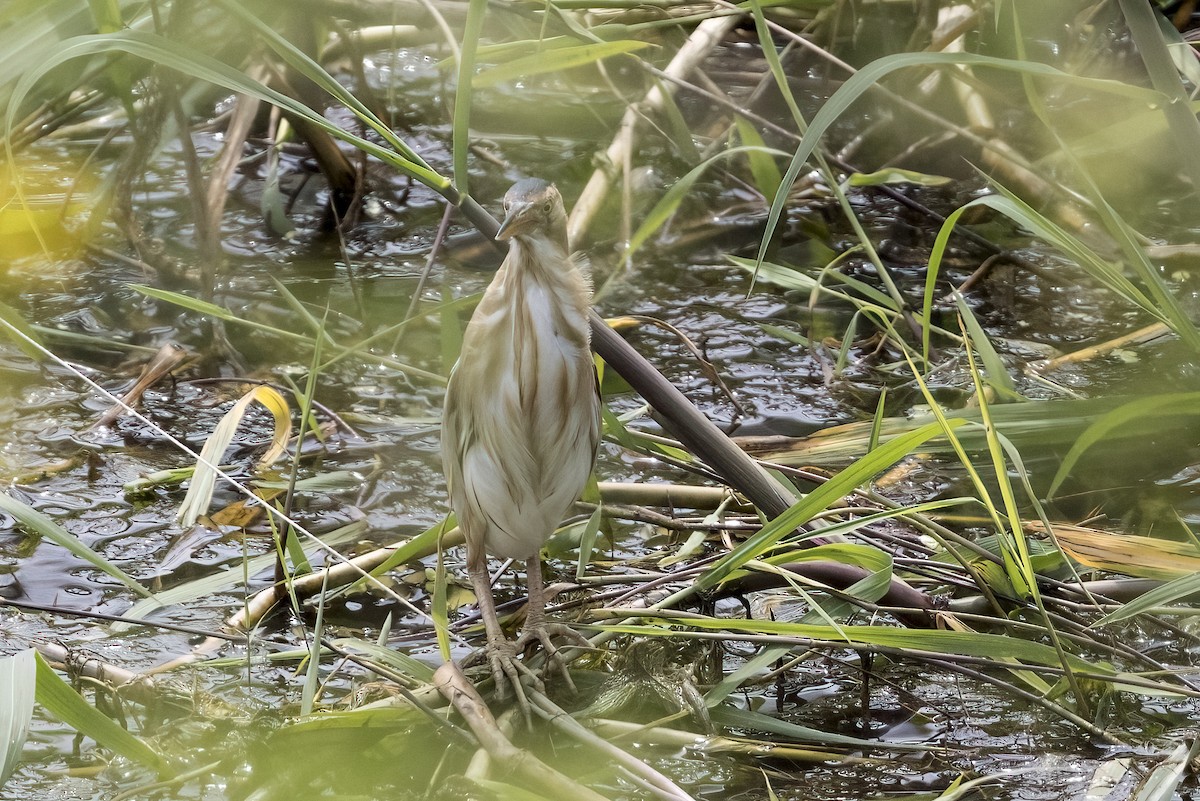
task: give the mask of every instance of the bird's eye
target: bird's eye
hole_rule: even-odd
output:
[[[544,213],[549,214],[552,209],[552,204],[549,200],[543,205],[542,209]]]

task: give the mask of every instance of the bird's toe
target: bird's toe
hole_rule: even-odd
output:
[[[574,647],[591,648],[591,643],[579,633],[565,624],[544,621],[532,626],[526,626],[515,644],[516,652],[521,653],[533,645],[540,645],[546,659],[546,670],[553,670],[559,674],[572,692],[576,692],[576,687],[568,669],[567,660],[555,639],[565,641],[568,646]]]
[[[539,676],[524,664],[518,657],[520,650],[516,644],[508,640],[500,642],[489,642],[484,650],[493,678],[497,696],[501,700],[513,699],[517,702],[527,723],[531,717],[531,708],[525,688],[527,683],[538,693],[544,692],[544,686]]]

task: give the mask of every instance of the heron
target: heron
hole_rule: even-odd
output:
[[[516,658],[536,643],[570,680],[553,637],[587,643],[575,630],[548,620],[539,550],[580,496],[591,473],[601,433],[600,396],[590,342],[591,283],[569,250],[564,204],[558,190],[546,181],[531,178],[516,182],[503,198],[504,218],[496,237],[509,242],[509,253],[486,290],[465,331],[461,354],[450,375],[443,411],[441,452],[451,505],[466,541],[467,567],[486,632],[485,655],[502,698],[510,689],[526,707],[520,674],[529,672]],[[525,561],[529,608],[520,636],[509,641],[498,621],[487,562],[488,556]]]

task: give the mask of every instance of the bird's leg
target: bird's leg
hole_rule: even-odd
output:
[[[486,563],[474,567],[468,562],[468,573],[473,585],[486,633],[485,654],[492,673],[497,691],[501,698],[506,697],[511,690],[521,707],[527,721],[530,717],[530,708],[521,680],[522,675],[531,676],[538,689],[542,689],[537,676],[517,660],[518,647],[505,636],[496,612],[490,577]]]
[[[536,555],[526,561],[528,594],[529,598],[525,623],[515,646],[517,653],[522,653],[527,647],[535,642],[541,645],[546,655],[547,667],[556,667],[574,693],[576,688],[567,668],[566,662],[552,638],[556,636],[570,641],[575,645],[590,647],[592,643],[567,625],[546,620],[545,609],[546,605],[544,584],[540,558]]]

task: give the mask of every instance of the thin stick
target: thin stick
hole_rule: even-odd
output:
[[[568,226],[568,237],[571,242],[581,242],[607,196],[614,177],[611,171],[628,160],[634,145],[634,135],[637,122],[647,113],[661,108],[671,88],[666,84],[657,84],[649,90],[641,102],[630,106],[624,114],[615,137],[601,159],[601,165],[593,173],[570,214]],[[667,75],[682,77],[691,72],[738,23],[741,16],[732,15],[707,19],[699,25],[680,49],[665,70]]]
[[[465,720],[480,745],[490,757],[494,768],[532,783],[553,798],[571,799],[575,801],[608,801],[604,797],[587,787],[573,780],[539,760],[530,751],[518,748],[504,735],[483,699],[453,662],[446,662],[435,671],[433,683]]]
[[[640,760],[587,729],[543,694],[534,690],[529,690],[529,698],[537,712],[554,726],[583,743],[604,753],[647,784],[647,789],[662,798],[677,801],[694,801],[694,799],[667,777]]]

